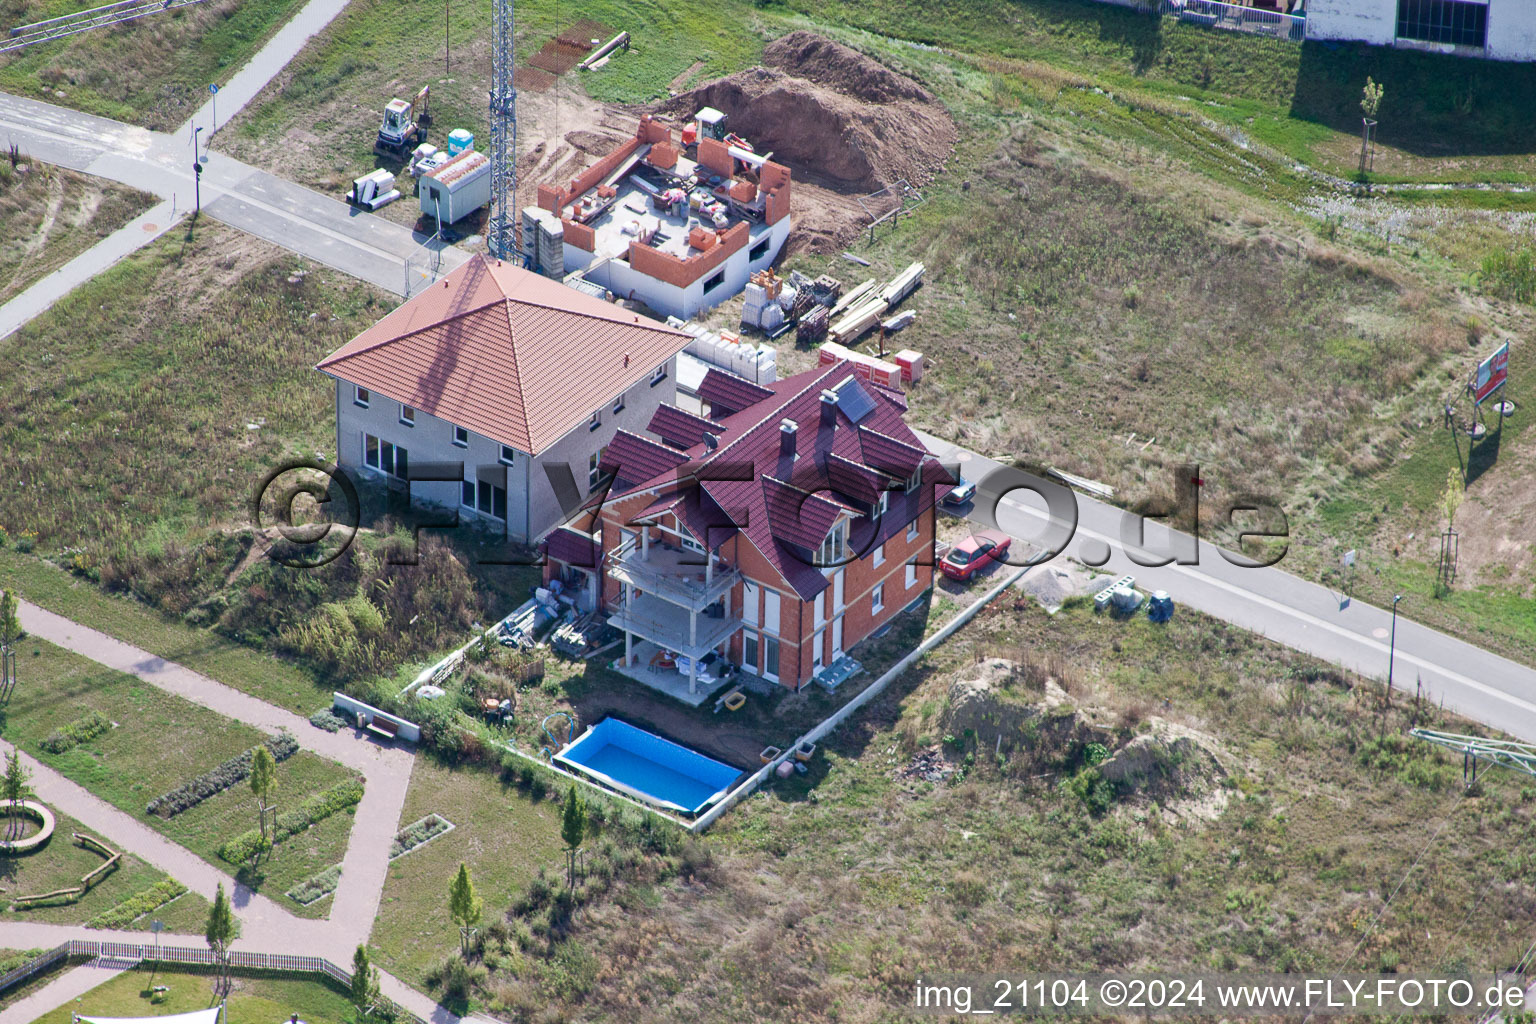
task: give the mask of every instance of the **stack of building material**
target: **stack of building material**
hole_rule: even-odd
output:
[[[798,319],[796,338],[798,345],[816,344],[826,337],[829,320],[827,306],[815,304]]]
[[[684,351],[705,363],[715,366],[760,385],[770,384],[777,380],[776,351],[772,346],[765,344],[756,345],[742,342],[740,336],[726,332],[716,333],[692,321],[683,321],[670,316],[667,320],[668,325],[694,337]]]
[[[874,291],[877,283],[872,277],[841,296],[832,306],[830,315],[834,318],[838,317],[854,305],[860,303]]]
[[[812,282],[812,290],[816,300],[824,306],[829,307],[835,304],[841,294],[842,286],[839,280],[828,275],[821,275]]]
[[[901,369],[901,377],[904,382],[913,382],[921,379],[924,371],[924,357],[922,353],[912,350],[902,350],[893,357],[894,361]]]
[[[559,219],[552,216],[547,216],[539,222],[537,236],[537,264],[543,274],[556,279],[564,278],[564,255],[563,224]]]
[[[872,281],[845,296],[833,310],[834,321],[829,332],[834,341],[848,343],[856,340],[878,323],[884,315],[916,288],[922,277],[925,269],[922,263],[913,263],[877,292]]]
[[[765,309],[770,306],[777,308],[776,304],[770,299],[764,286],[756,282],[755,278],[745,286],[743,311],[741,321],[743,328],[762,328],[762,319]]]
[[[903,376],[901,367],[896,364],[854,351],[834,342],[828,342],[820,346],[819,357],[819,365],[825,366],[845,359],[853,364],[856,374],[860,377],[891,388],[899,388]]]
[[[881,322],[881,330],[888,334],[898,332],[911,324],[915,318],[915,312],[911,310],[906,310]]]

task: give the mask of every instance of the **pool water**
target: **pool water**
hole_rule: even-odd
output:
[[[742,773],[739,769],[612,717],[596,723],[555,757],[556,761],[649,803],[693,815],[724,794]]]

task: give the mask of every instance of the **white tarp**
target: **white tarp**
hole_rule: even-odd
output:
[[[77,1015],[76,1020],[90,1024],[141,1024],[152,1021],[156,1024],[216,1024],[220,1013],[220,1008],[216,1006],[209,1009],[179,1014],[154,1017],[114,1018]]]

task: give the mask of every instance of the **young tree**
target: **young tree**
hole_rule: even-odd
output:
[[[223,972],[221,985],[227,994],[230,945],[239,933],[238,923],[233,914],[232,907],[220,882],[217,888],[215,901],[210,909],[205,929],[205,939]]]
[[[0,788],[7,803],[7,826],[6,835],[8,839],[14,839],[18,834],[18,814],[21,804],[29,794],[28,784],[31,772],[21,763],[17,749],[14,744],[6,760],[4,777],[0,781]]]
[[[258,802],[259,812],[259,827],[262,843],[257,849],[256,856],[259,860],[262,849],[267,846],[267,822],[270,797],[276,781],[276,761],[264,742],[255,748],[249,780],[250,787]]]
[[[14,648],[21,638],[22,632],[19,620],[19,604],[17,596],[11,592],[0,591],[0,669],[7,669],[10,677],[9,682],[14,686],[15,678]],[[0,675],[0,685],[8,681]],[[0,693],[0,697],[8,698],[9,693]]]
[[[1454,530],[1454,517],[1464,499],[1465,487],[1462,475],[1457,467],[1451,467],[1448,471],[1446,486],[1442,496],[1442,508],[1447,518],[1447,530]]]
[[[573,784],[568,791],[562,814],[561,834],[568,851],[568,887],[574,888],[576,853],[586,836],[587,822],[587,813],[585,805],[577,791],[577,787]]]
[[[1361,108],[1363,113],[1362,126],[1362,146],[1359,171],[1362,176],[1367,172],[1367,151],[1372,127],[1376,124],[1376,118],[1385,88],[1368,76],[1367,82],[1362,91]]]
[[[450,902],[449,906],[451,919],[459,926],[461,933],[461,953],[466,959],[469,955],[472,931],[481,919],[483,904],[476,894],[475,889],[466,864],[462,863],[449,889]]]
[[[356,1006],[360,1018],[368,1015],[379,998],[379,987],[378,970],[372,966],[366,946],[361,943],[356,950],[353,961],[353,976],[349,995],[352,1003]]]

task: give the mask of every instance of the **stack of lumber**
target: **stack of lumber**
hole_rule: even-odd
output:
[[[879,322],[887,312],[906,297],[917,287],[925,271],[923,263],[913,263],[882,288],[876,290],[874,279],[869,280],[845,295],[831,313],[836,318],[830,328],[830,336],[834,341],[845,344],[855,341]]]

